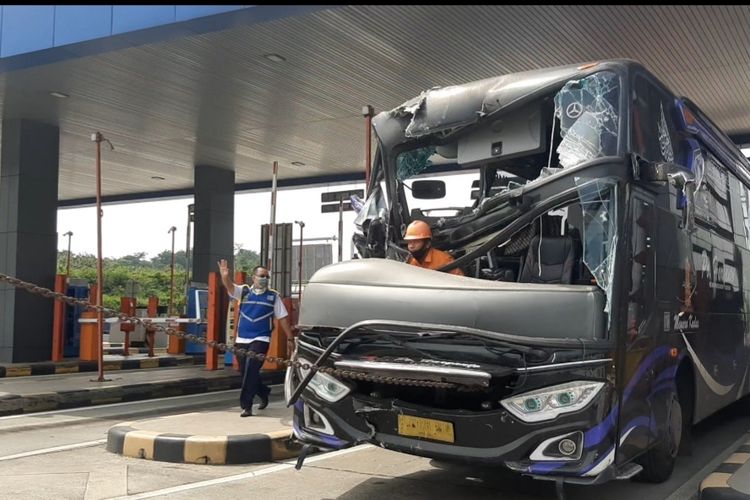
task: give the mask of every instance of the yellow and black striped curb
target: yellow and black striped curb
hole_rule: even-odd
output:
[[[706,477],[700,484],[700,500],[750,500],[750,439],[740,446],[718,466],[716,470]]]
[[[0,365],[0,378],[40,375],[49,375],[98,371],[98,361],[71,360],[70,361],[50,362],[19,363]],[[114,360],[104,360],[103,365],[105,371],[126,370],[191,365],[205,362],[205,357],[185,356],[159,356],[161,357]]]
[[[301,451],[301,445],[292,440],[292,432],[289,428],[272,432],[243,435],[185,435],[135,429],[132,422],[125,422],[110,428],[108,432],[106,449],[111,452],[130,457],[159,461],[179,463],[219,465],[230,464],[245,464],[259,462],[268,462],[296,457]]]

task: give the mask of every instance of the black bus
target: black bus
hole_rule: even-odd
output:
[[[373,119],[378,145],[366,202],[358,216],[355,243],[361,258],[323,268],[314,275],[304,293],[295,359],[314,365],[312,369],[289,369],[286,383],[288,403],[294,405],[294,433],[298,440],[327,450],[371,442],[388,449],[448,461],[495,464],[541,479],[590,484],[636,476],[657,483],[670,477],[678,451],[689,448],[691,425],[748,393],[750,278],[750,252],[749,202],[750,164],[728,137],[688,99],[676,96],[636,61],[614,60],[511,74],[451,87],[432,89]],[[407,265],[403,230],[416,218],[430,223],[434,245],[456,258],[438,271],[461,267],[464,277]],[[463,188],[466,204],[448,200],[447,192]]]

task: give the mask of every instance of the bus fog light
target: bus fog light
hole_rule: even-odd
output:
[[[558,447],[561,454],[567,456],[571,456],[575,454],[577,450],[576,443],[572,440],[567,438],[560,441]]]
[[[535,461],[574,461],[580,459],[583,449],[584,436],[582,431],[576,431],[548,438],[538,445],[533,452],[529,455],[529,459]]]

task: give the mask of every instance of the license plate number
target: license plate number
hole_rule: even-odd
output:
[[[453,423],[439,420],[403,415],[398,415],[398,435],[424,438],[451,443],[455,441]]]

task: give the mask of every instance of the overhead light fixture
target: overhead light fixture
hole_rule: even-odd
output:
[[[304,166],[305,164],[305,163],[297,161],[294,161],[290,163],[295,166]]]
[[[158,180],[162,181],[166,179],[165,178],[160,176],[151,176],[151,179],[154,180]]]
[[[57,98],[61,98],[61,99],[70,97],[69,94],[68,94],[61,92],[56,91],[52,91],[48,93],[50,94],[50,95]]]
[[[270,53],[272,54],[264,54],[263,58],[264,57],[274,62],[285,62],[286,60],[285,58],[277,54]]]

